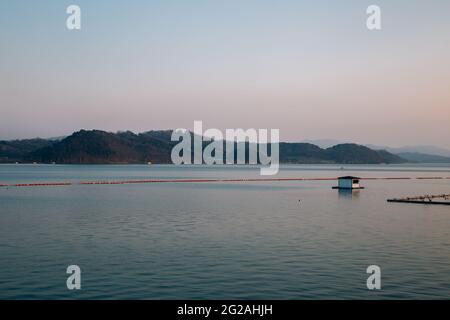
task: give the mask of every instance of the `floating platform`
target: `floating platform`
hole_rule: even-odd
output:
[[[338,186],[331,187],[333,188],[331,189],[346,190],[356,190],[365,189],[360,184],[361,177],[349,176],[338,177]]]
[[[440,195],[429,195],[410,197],[400,198],[388,199],[387,202],[400,203],[424,204],[429,205],[450,205],[450,194],[442,194]]]

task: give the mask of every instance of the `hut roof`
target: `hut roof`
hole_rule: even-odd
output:
[[[341,179],[344,180],[356,179],[360,179],[359,177],[353,176],[343,176],[338,178],[340,181]]]

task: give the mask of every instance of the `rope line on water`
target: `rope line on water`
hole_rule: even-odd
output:
[[[18,183],[14,184],[0,184],[0,187],[39,187],[62,186],[85,185],[113,185],[136,184],[163,183],[215,183],[248,182],[272,182],[295,181],[334,181],[338,180],[338,177],[326,177],[324,178],[252,178],[244,179],[246,178],[234,179],[161,179],[139,180],[127,180],[105,181],[57,182]],[[441,180],[450,179],[450,177],[364,177],[359,180]]]

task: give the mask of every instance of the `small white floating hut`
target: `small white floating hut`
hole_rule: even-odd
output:
[[[333,189],[343,189],[348,190],[363,189],[365,188],[360,185],[360,179],[359,177],[351,176],[344,176],[338,178],[338,186],[333,187]]]

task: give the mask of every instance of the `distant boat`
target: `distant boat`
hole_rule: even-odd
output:
[[[152,162],[150,160],[148,163],[147,161],[147,165],[152,165]]]

